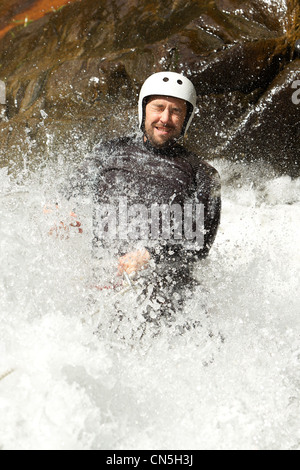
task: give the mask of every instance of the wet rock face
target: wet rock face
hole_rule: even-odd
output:
[[[300,5],[297,0],[213,0],[141,0],[103,0],[99,3],[92,0],[74,1],[50,14],[45,0],[21,2],[10,0],[10,8],[1,17],[0,28],[4,28],[17,15],[40,11],[37,6],[43,4],[44,12],[34,22],[23,23],[7,32],[0,42],[0,78],[6,85],[5,117],[0,122],[2,166],[9,161],[23,161],[24,151],[30,161],[38,160],[63,145],[74,146],[74,140],[81,138],[86,141],[87,148],[91,148],[97,140],[134,132],[137,124],[137,100],[140,87],[148,76],[156,71],[172,70],[184,73],[193,81],[197,90],[199,105],[187,144],[207,159],[216,156],[239,159],[265,158],[281,171],[295,175],[299,174],[297,140],[299,143],[298,105],[292,102],[293,88],[299,69],[298,50]]]
[[[300,65],[300,60],[298,59],[290,63],[273,81],[271,85],[255,106],[250,107],[249,111],[243,115],[243,122],[238,124],[235,130],[231,134],[220,151],[224,155],[240,160],[244,159],[251,160],[259,159],[272,162],[276,168],[284,170],[294,176],[299,176],[299,150],[300,128],[299,120],[300,110],[300,79],[299,75]]]
[[[294,52],[295,56],[296,57],[300,57],[300,39],[298,39],[295,44]]]

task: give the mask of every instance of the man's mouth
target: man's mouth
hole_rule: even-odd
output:
[[[170,127],[156,126],[155,127],[155,128],[159,133],[164,134],[168,134],[170,133],[172,129]]]

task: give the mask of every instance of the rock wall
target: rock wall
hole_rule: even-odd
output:
[[[0,79],[6,84],[6,103],[2,107],[2,121],[0,125],[0,145],[1,165],[17,166],[26,159],[32,165],[54,155],[64,147],[71,154],[84,148],[78,141],[84,142],[88,150],[99,140],[135,131],[137,123],[137,100],[140,87],[147,76],[156,71],[173,70],[186,74],[194,82],[198,95],[198,110],[188,138],[187,144],[205,158],[228,158],[247,161],[261,158],[270,162],[281,172],[299,176],[299,106],[296,102],[294,84],[300,79],[298,51],[295,45],[300,36],[300,6],[298,0],[104,0],[100,2],[93,0],[72,1],[53,12],[45,4],[45,0],[34,0],[23,2],[20,14],[20,2],[10,0],[0,27],[6,32],[0,41]],[[9,30],[15,14],[24,15],[24,22]],[[29,11],[40,12],[31,23]]]

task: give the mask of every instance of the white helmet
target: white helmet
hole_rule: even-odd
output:
[[[182,135],[185,135],[189,127],[194,116],[196,104],[197,96],[195,88],[191,81],[181,74],[173,72],[159,72],[150,76],[144,83],[140,91],[138,107],[139,113],[139,126],[143,131],[145,115],[145,98],[154,95],[158,95],[178,98],[184,100],[192,106],[188,107],[187,117],[183,126]]]

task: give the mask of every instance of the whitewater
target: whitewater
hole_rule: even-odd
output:
[[[151,328],[142,335],[138,334],[144,318],[131,308],[133,292],[123,293],[122,300],[128,311],[126,321],[119,322],[115,306],[116,297],[112,291],[103,292],[94,288],[96,268],[91,252],[92,226],[91,200],[87,194],[74,200],[64,200],[60,194],[69,163],[61,161],[31,172],[27,169],[12,176],[5,167],[0,170],[0,446],[2,450],[56,450],[205,449],[300,449],[300,315],[299,264],[300,180],[278,175],[262,162],[244,164],[217,160],[211,163],[218,169],[222,180],[222,218],[217,238],[208,258],[196,264],[195,275],[201,284],[193,295],[188,292],[185,308],[172,325],[163,324],[154,336]],[[74,228],[68,238],[48,235],[55,219],[67,220],[71,208],[82,223],[83,233]],[[59,213],[43,213],[45,205],[59,201]],[[99,277],[97,283],[105,282]]]

